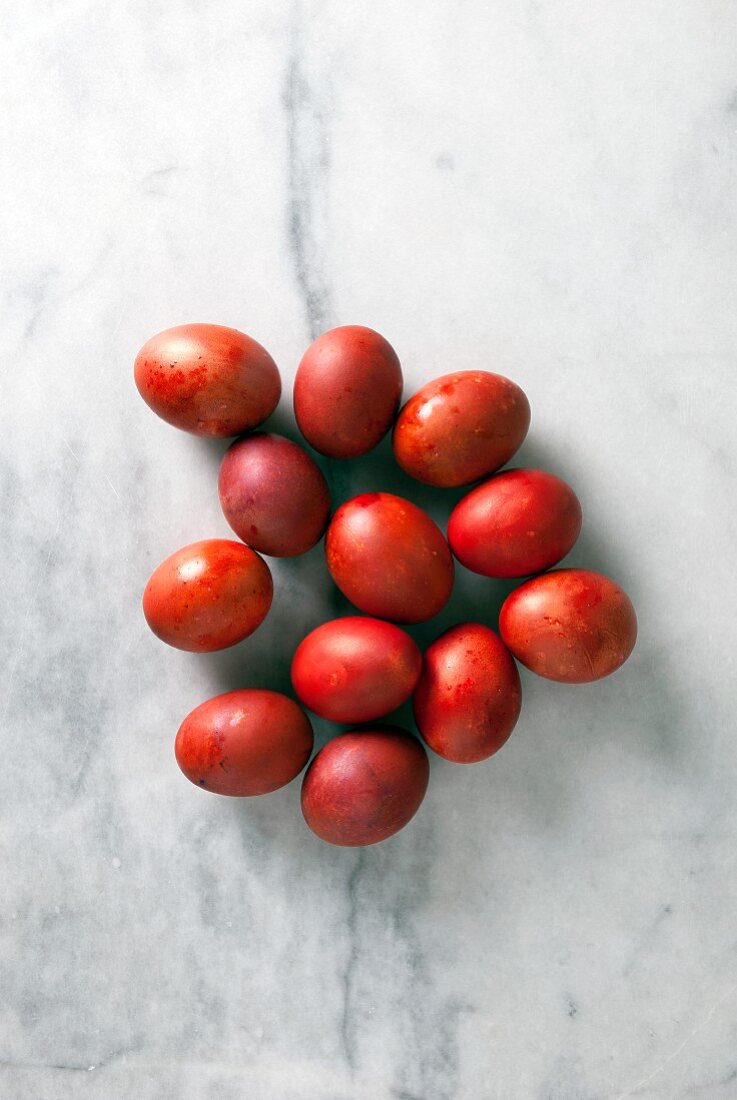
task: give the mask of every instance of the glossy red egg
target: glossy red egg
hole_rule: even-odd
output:
[[[338,587],[355,606],[369,615],[407,623],[417,623],[430,618],[442,609],[450,597],[454,576],[453,559],[442,532],[427,514],[411,502],[391,494],[374,492],[355,497],[339,507],[330,523],[326,537],[326,555],[329,570]]]
[[[237,535],[252,548],[268,556],[291,557],[305,553],[318,542],[326,526],[330,509],[330,497],[326,480],[318,466],[301,446],[276,434],[255,433],[236,441],[226,453],[221,464],[218,487],[221,505],[226,519]]]
[[[136,357],[134,371],[135,382],[143,399],[156,414],[173,426],[200,436],[223,437],[238,435],[259,425],[274,411],[281,393],[279,370],[268,352],[252,338],[234,329],[211,324],[185,324],[163,331],[147,341]]]
[[[490,757],[507,741],[518,719],[521,706],[520,678],[513,658],[496,633],[487,627],[476,623],[467,623],[452,628],[440,636],[426,651],[423,672],[413,698],[415,721],[426,743],[438,754],[456,763],[473,763]]]
[[[515,469],[499,473],[474,489],[458,503],[451,515],[448,526],[448,539],[454,554],[466,568],[488,577],[507,578],[526,576],[546,570],[561,560],[572,548],[580,533],[582,516],[579,501],[569,485],[554,475],[542,470]]]
[[[304,778],[302,789],[302,810],[308,826],[320,838],[334,845],[347,846],[365,846],[385,840],[405,826],[416,813],[426,792],[429,778],[429,764],[423,746],[406,731],[385,727],[342,734],[327,743],[314,758]]]
[[[233,645],[250,635],[263,621],[271,604],[273,589],[271,575],[267,565],[253,550],[234,540],[209,539],[186,546],[169,557],[151,575],[143,594],[143,610],[150,629],[164,642],[180,649],[196,652],[214,651]]]
[[[402,374],[399,360],[392,346],[377,332],[362,326],[351,325],[336,328],[322,335],[308,348],[299,365],[294,382],[294,410],[297,423],[306,440],[320,453],[335,458],[352,458],[366,453],[377,445],[390,428],[400,403],[402,390]]]
[[[346,617],[322,624],[305,637],[297,649],[292,662],[292,682],[296,693],[304,704],[321,717],[337,722],[354,723],[371,721],[387,714],[403,703],[415,689],[422,667],[422,656],[416,644],[405,631],[395,625],[374,618]]]
[[[515,383],[503,376],[485,371],[471,370],[445,375],[426,384],[404,405],[396,422],[393,437],[393,448],[397,462],[409,474],[422,482],[438,487],[455,487],[466,484],[490,474],[510,460],[525,438],[530,423],[530,408],[526,395]]]
[[[313,734],[309,719],[295,702],[284,695],[273,691],[245,689],[219,695],[199,705],[184,720],[176,736],[175,753],[180,769],[192,783],[212,792],[232,796],[254,796],[271,792],[287,784],[302,771],[312,750]]]
[[[637,638],[637,623],[634,609],[626,593],[612,580],[600,574],[582,569],[563,569],[546,573],[524,583],[507,598],[501,609],[499,624],[502,638],[517,659],[534,672],[548,679],[570,683],[590,682],[608,675],[621,666],[631,653]]]

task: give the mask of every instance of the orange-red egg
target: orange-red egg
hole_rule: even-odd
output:
[[[151,575],[143,594],[143,611],[151,630],[166,643],[180,649],[196,652],[214,651],[234,645],[252,633],[262,622],[270,608],[273,591],[272,578],[267,565],[253,550],[235,540],[211,539],[188,545],[170,556]]]
[[[543,571],[558,563],[572,548],[580,533],[582,517],[580,504],[574,492],[561,478],[542,470],[515,469],[501,472],[475,488],[456,505],[448,523],[448,540],[455,556],[466,568],[488,577],[509,578],[526,576]]]
[[[560,569],[543,574],[524,583],[507,598],[501,609],[499,624],[502,638],[517,659],[532,671],[548,679],[570,683],[582,683],[596,680],[612,673],[624,663],[634,648],[637,635],[637,621],[633,606],[624,590],[612,580],[598,573],[581,569]]]
[[[136,357],[134,371],[135,382],[143,399],[156,414],[175,427],[200,436],[223,437],[238,435],[259,425],[274,411],[281,393],[281,382],[277,366],[267,351],[251,337],[234,329],[212,324],[185,324],[160,332],[146,342]]]
[[[363,494],[348,501],[338,508],[329,526],[326,537],[326,555],[329,570],[338,587],[355,606],[369,615],[406,623],[417,623],[430,618],[444,607],[451,594],[454,577],[453,559],[442,532],[428,515],[413,503],[388,493],[375,492]]]
[[[399,465],[409,474],[422,482],[438,487],[456,487],[479,479],[491,473],[509,461],[525,438],[530,423],[530,407],[526,396],[519,386],[504,376],[484,371],[472,370],[445,375],[426,384],[404,405],[397,420],[393,436],[394,454]]]
[[[175,755],[181,770],[192,783],[214,793],[235,796],[253,796],[271,792],[287,784],[302,771],[312,750],[313,734],[309,719],[295,702],[282,694],[267,690],[245,689],[221,694],[200,704],[184,720],[176,736]]]
[[[517,722],[521,706],[520,678],[512,656],[494,631],[479,623],[467,623],[452,628],[439,637],[426,651],[423,673],[413,698],[415,721],[426,743],[438,754],[456,763],[471,763],[483,760],[495,753],[508,739]]]
[[[330,621],[319,626],[305,637],[295,652],[291,672],[294,690],[302,702],[321,717],[337,722],[354,723],[371,721],[384,716],[399,706],[409,697],[416,685],[422,668],[422,656],[414,640],[399,626],[373,618],[353,616]]]

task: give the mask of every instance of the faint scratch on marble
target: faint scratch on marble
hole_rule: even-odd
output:
[[[103,474],[104,479],[112,490],[114,494],[118,500],[122,500],[120,495],[115,486],[109,477],[105,474]]]
[[[654,1069],[651,1073],[617,1096],[615,1100],[623,1100],[635,1094],[658,1075],[672,1062],[677,1058],[694,1038],[706,1028],[715,1014],[724,1003],[737,992],[737,982],[719,998],[701,1021],[684,1039],[674,1051],[665,1058],[661,1064]]]
[[[82,462],[80,458],[74,450],[69,442],[66,438],[63,438],[63,442],[64,444],[77,462],[78,463]]]

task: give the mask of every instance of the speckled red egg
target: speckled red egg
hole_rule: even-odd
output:
[[[473,763],[490,757],[507,741],[518,719],[521,706],[521,691],[519,675],[512,656],[494,631],[481,624],[467,623],[452,628],[439,637],[426,651],[422,676],[413,697],[415,719],[419,730],[427,744],[438,754],[456,763]]]
[[[396,625],[373,618],[351,616],[324,623],[307,635],[294,653],[291,674],[295,692],[304,704],[321,717],[337,722],[355,723],[371,721],[387,714],[403,703],[415,689],[422,667],[422,656],[414,640]]]
[[[392,494],[376,492],[363,494],[348,501],[339,507],[330,523],[326,537],[326,555],[329,570],[338,587],[355,606],[369,615],[406,623],[417,623],[430,618],[442,609],[450,597],[454,578],[453,559],[442,532],[427,514],[411,502]]]
[[[176,736],[175,755],[182,772],[194,784],[217,794],[235,796],[255,796],[271,792],[287,784],[302,771],[312,750],[313,734],[309,719],[295,702],[284,695],[273,691],[245,689],[219,695],[199,705],[184,720]]]
[[[404,827],[416,813],[426,792],[429,776],[429,764],[423,746],[406,731],[388,727],[369,729],[342,734],[327,743],[314,758],[304,778],[302,789],[302,810],[308,826],[320,838],[334,845],[347,846],[363,846],[383,841]]]
[[[135,360],[134,374],[136,385],[143,399],[156,414],[174,426],[199,436],[224,437],[238,435],[259,425],[274,411],[281,393],[279,370],[268,352],[248,335],[224,326],[196,323],[173,327],[154,336],[142,347]]]
[[[409,474],[424,483],[440,487],[455,487],[469,483],[493,472],[510,460],[525,438],[530,423],[530,407],[526,396],[519,386],[504,376],[484,371],[472,370],[445,375],[426,384],[404,405],[396,422],[393,437],[394,454],[399,465]]]
[[[149,627],[161,640],[177,648],[195,652],[208,652],[234,645],[252,633],[263,621],[271,604],[273,588],[271,575],[267,565],[253,550],[235,540],[211,539],[188,545],[167,558],[151,575],[143,594],[143,609]]]
[[[392,346],[377,332],[362,326],[351,325],[336,328],[322,335],[308,348],[299,365],[294,382],[294,412],[299,427],[306,440],[320,453],[335,458],[352,458],[366,453],[376,446],[388,431],[395,417],[402,395],[402,374],[399,360]]]
[[[548,679],[570,683],[582,683],[596,680],[608,675],[621,666],[631,653],[636,641],[637,623],[634,609],[626,593],[612,580],[598,573],[581,569],[563,569],[546,573],[524,583],[507,598],[501,609],[499,624],[502,638],[517,659],[534,672]]]
[[[581,507],[575,494],[568,484],[551,473],[540,470],[517,469],[501,472],[474,489],[458,503],[451,515],[448,526],[448,539],[454,554],[465,567],[484,576],[499,578],[521,577],[544,571],[559,562],[573,546],[581,530]]]
[[[221,505],[226,519],[237,535],[252,548],[269,556],[290,557],[305,553],[319,541],[327,523],[330,507],[329,490],[324,476],[314,461],[301,446],[277,434],[255,433],[236,441],[226,453],[221,464],[218,487]]]

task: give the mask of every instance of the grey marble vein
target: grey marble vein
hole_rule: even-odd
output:
[[[288,159],[287,179],[288,211],[288,237],[295,278],[303,301],[310,339],[313,339],[328,328],[331,311],[329,286],[324,271],[328,246],[327,227],[319,225],[326,207],[327,174],[330,166],[329,106],[332,94],[329,77],[316,86],[312,83],[306,67],[306,53],[311,43],[309,35],[310,14],[305,15],[300,4],[292,7],[283,91]]]

